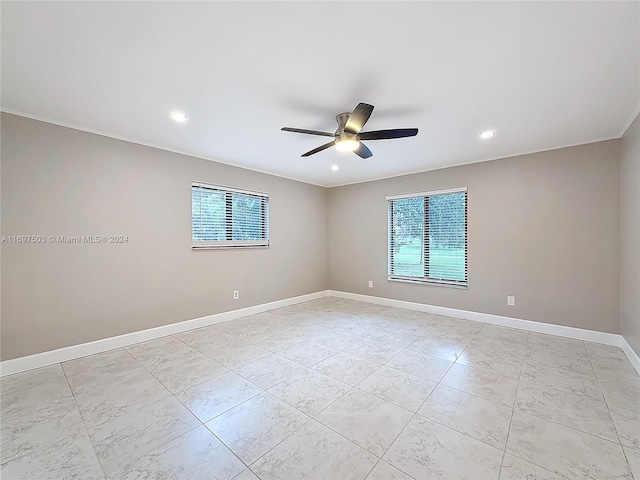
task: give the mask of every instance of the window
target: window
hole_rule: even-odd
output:
[[[433,192],[388,196],[388,279],[393,280],[467,287],[467,188],[461,188]]]
[[[236,189],[193,182],[192,187],[192,248],[251,247],[269,246],[269,198],[268,194],[247,191]]]

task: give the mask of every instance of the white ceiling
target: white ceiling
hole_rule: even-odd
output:
[[[324,186],[332,186],[620,137],[640,109],[640,2],[85,2],[2,2],[2,110]],[[377,107],[364,130],[418,127],[418,137],[365,142],[375,155],[367,160],[331,149],[303,159],[301,153],[327,142],[327,138],[279,131],[282,126],[335,131],[335,114],[353,109],[358,102],[369,102]],[[179,125],[168,117],[173,109],[187,113],[188,122]],[[494,128],[496,137],[481,141],[479,133]],[[336,163],[340,171],[329,170]]]

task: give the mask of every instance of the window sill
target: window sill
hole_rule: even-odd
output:
[[[192,251],[205,250],[210,250],[233,249],[266,249],[270,247],[269,245],[230,245],[212,246],[208,246],[192,245]]]
[[[413,279],[392,277],[388,277],[388,281],[421,285],[453,288],[468,290],[468,284],[453,283],[449,283],[432,280]]]

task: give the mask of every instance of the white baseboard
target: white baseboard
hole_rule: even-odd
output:
[[[469,311],[405,301],[339,291],[329,290],[330,296],[370,303],[392,307],[443,315],[495,325],[575,339],[620,347],[624,352],[640,376],[640,358],[627,342],[622,335],[583,329],[572,327],[532,321],[490,314]]]
[[[90,342],[0,362],[0,376],[9,375],[90,355],[91,355],[182,332],[276,309],[321,298],[328,296],[328,290],[295,297],[221,313],[185,321]]]
[[[623,336],[620,336],[620,343],[619,345],[639,375],[640,373],[640,356],[636,353]]]
[[[620,346],[620,335],[546,323],[532,321],[496,315],[456,309],[385,298],[330,290],[328,295],[337,297],[405,309],[448,316],[495,325],[548,334],[616,346]]]
[[[640,358],[624,338],[620,335],[495,315],[373,296],[330,290],[318,292],[208,316],[81,344],[0,362],[0,376],[4,376],[111,350],[170,335],[280,308],[329,296],[392,307],[443,315],[495,325],[616,346],[622,349],[640,375]]]

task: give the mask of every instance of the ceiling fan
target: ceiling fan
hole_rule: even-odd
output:
[[[338,125],[337,130],[333,133],[313,130],[284,127],[280,130],[285,131],[323,136],[334,137],[334,140],[301,155],[303,157],[307,157],[331,147],[334,146],[341,151],[352,151],[362,158],[370,158],[373,154],[360,140],[373,140],[401,138],[415,136],[418,132],[418,128],[377,130],[378,131],[360,132],[373,112],[374,106],[364,103],[359,103],[351,113],[347,112],[338,114],[336,118]]]

